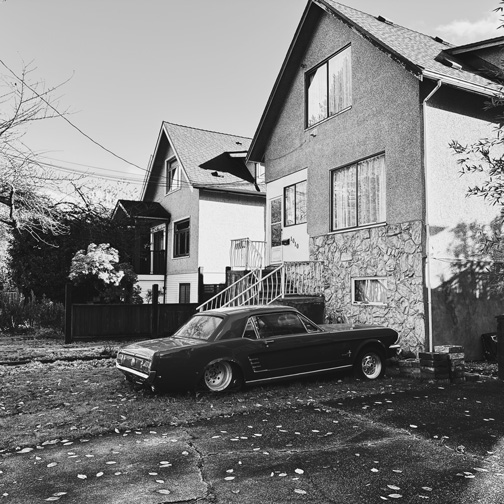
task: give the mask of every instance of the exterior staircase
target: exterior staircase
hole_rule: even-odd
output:
[[[322,272],[322,263],[315,261],[307,261],[305,262],[287,262],[277,266],[266,268],[257,267],[251,270],[225,289],[198,307],[197,311],[201,311],[223,307],[272,304],[281,299],[284,300],[289,297],[310,296],[319,296],[323,293]]]

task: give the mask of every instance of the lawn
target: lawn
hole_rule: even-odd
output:
[[[182,425],[198,419],[266,408],[270,405],[290,407],[295,402],[316,404],[324,400],[388,392],[392,390],[418,389],[427,386],[417,381],[393,377],[371,382],[360,381],[344,375],[275,384],[262,387],[249,387],[235,394],[214,395],[209,393],[165,394],[155,395],[148,391],[134,389],[115,368],[114,356],[119,346],[117,342],[99,342],[64,345],[60,339],[29,336],[9,337],[0,334],[0,350],[4,364],[0,366],[0,454],[50,442],[79,439],[115,431],[125,432],[166,425]],[[7,361],[25,362],[17,365],[4,365]]]

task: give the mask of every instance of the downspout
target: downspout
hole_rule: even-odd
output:
[[[428,351],[433,352],[433,335],[432,312],[432,298],[431,275],[430,233],[428,194],[427,145],[427,123],[426,119],[427,103],[430,98],[438,91],[442,84],[442,80],[438,80],[436,87],[429,93],[422,103],[423,125],[423,150],[424,172],[425,209],[425,230],[426,236],[425,240],[426,248],[426,261],[425,270],[427,294],[428,337]]]
[[[167,286],[168,264],[168,232],[169,222],[166,222],[165,225],[165,237],[164,235],[165,241],[165,272],[163,278],[163,304],[167,303],[166,302],[166,290]]]

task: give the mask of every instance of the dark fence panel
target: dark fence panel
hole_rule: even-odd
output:
[[[158,304],[158,333],[160,337],[173,334],[173,333],[196,313],[197,304]]]
[[[88,339],[146,339],[152,337],[152,325],[151,321],[153,305],[149,304],[129,305],[112,304],[108,305],[92,304],[72,304],[71,340]],[[158,324],[158,332],[159,336],[172,334],[196,312],[196,304],[161,304],[157,306],[159,319]]]

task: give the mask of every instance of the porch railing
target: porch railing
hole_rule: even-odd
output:
[[[265,264],[265,260],[266,242],[262,241],[255,241],[248,238],[244,238],[242,239],[236,239],[231,241],[230,258],[230,263],[231,269],[238,269],[251,270],[264,268]]]
[[[272,270],[255,270],[251,271],[205,303],[197,307],[198,311],[230,306],[239,306],[257,304],[270,304],[283,297],[290,295],[318,295],[323,293],[322,270],[323,263],[319,261],[309,261],[305,262],[293,262],[285,263]]]

